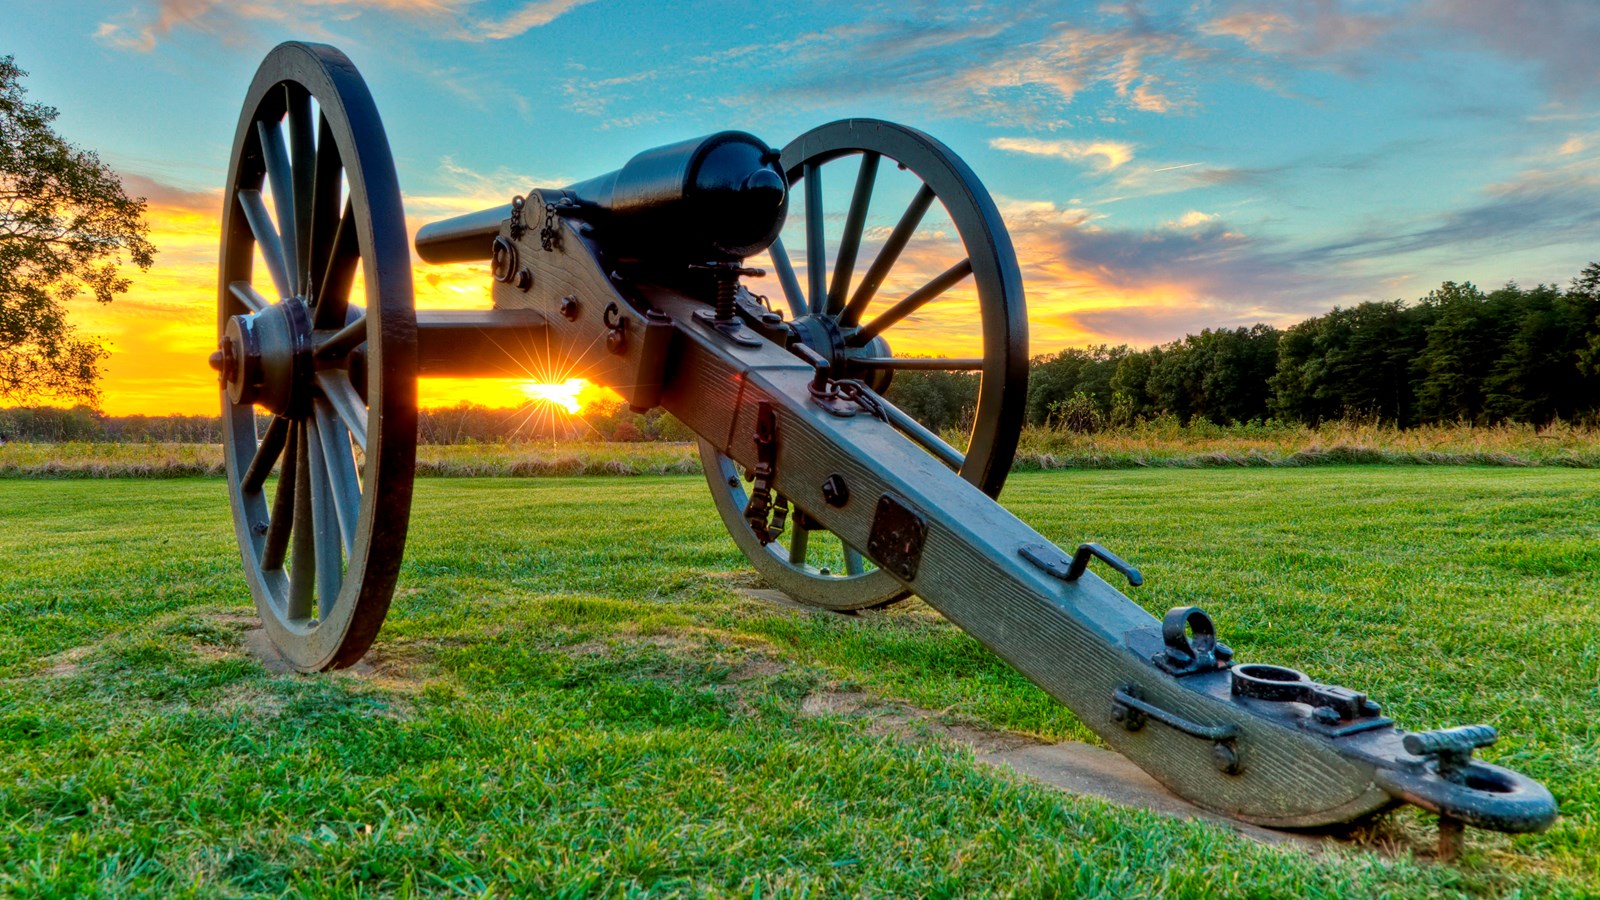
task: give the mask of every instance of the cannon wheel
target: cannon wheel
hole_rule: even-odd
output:
[[[806,283],[802,284],[780,238],[770,252],[786,300],[802,335],[837,334],[846,375],[881,387],[896,368],[981,371],[980,389],[966,454],[928,445],[930,435],[907,434],[954,466],[963,478],[995,498],[1008,475],[1025,415],[1028,370],[1026,314],[1022,280],[1008,232],[988,192],[964,162],[940,142],[915,129],[881,121],[857,119],[832,122],[801,135],[782,150],[782,162],[793,190],[804,190]],[[703,467],[719,511],[732,536],[762,576],[796,600],[828,609],[851,610],[888,605],[909,595],[899,582],[864,559],[861,553],[825,531],[811,532],[792,517],[789,534],[764,547],[742,515],[748,498],[736,463],[702,440],[700,448]],[[892,359],[885,338],[893,339],[893,326],[970,277],[976,290],[983,347],[982,359],[945,361]],[[877,292],[908,246],[919,241],[918,227],[934,200],[941,203],[955,227],[966,257],[863,323]],[[922,181],[919,189],[861,278],[852,281],[879,170],[886,161],[908,171]],[[836,170],[855,184],[834,259],[813,266],[827,257],[821,185]],[[822,553],[839,557],[831,566],[820,565]]]
[[[286,42],[267,55],[250,87],[235,137],[224,202],[219,287],[219,350],[211,360],[222,376],[223,424],[229,495],[239,548],[254,601],[271,641],[297,669],[311,671],[349,666],[365,654],[385,618],[402,557],[412,493],[416,438],[416,330],[409,255],[400,194],[390,150],[371,95],[349,58],[330,46]],[[359,270],[366,308],[350,303]],[[269,476],[276,465],[279,474],[269,496]]]

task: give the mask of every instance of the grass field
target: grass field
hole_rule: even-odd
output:
[[[805,698],[845,690],[937,711],[945,721],[1054,739],[1090,737],[1071,715],[920,603],[853,618],[767,606],[735,591],[753,583],[696,477],[420,480],[402,591],[363,670],[312,677],[269,673],[244,647],[254,616],[243,588],[220,479],[5,480],[0,496],[0,894],[705,896],[1593,896],[1600,893],[1600,511],[1591,473],[1558,469],[1370,467],[1021,473],[1007,486],[1006,505],[1055,541],[1099,540],[1141,566],[1148,580],[1133,596],[1150,610],[1201,602],[1242,660],[1282,663],[1369,692],[1411,728],[1488,721],[1503,738],[1483,755],[1546,781],[1562,803],[1563,817],[1548,834],[1511,838],[1474,832],[1459,866],[1426,863],[1427,820],[1408,813],[1323,854],[1263,845],[1212,824],[1176,821],[1056,793],[976,763],[969,752],[937,738],[882,729],[868,715],[811,714]]]

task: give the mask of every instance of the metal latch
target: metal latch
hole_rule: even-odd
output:
[[[1236,724],[1206,725],[1196,723],[1155,705],[1144,699],[1143,691],[1136,685],[1129,684],[1114,690],[1112,695],[1113,718],[1129,731],[1139,731],[1150,719],[1191,737],[1213,742],[1213,765],[1226,774],[1238,774],[1242,769],[1236,741],[1241,731]]]
[[[1024,544],[1018,551],[1022,557],[1040,568],[1053,577],[1069,582],[1075,582],[1084,574],[1091,558],[1099,558],[1125,577],[1134,588],[1144,583],[1140,571],[1098,543],[1087,542],[1079,545],[1075,555],[1069,560],[1061,550],[1053,545],[1036,543]]]

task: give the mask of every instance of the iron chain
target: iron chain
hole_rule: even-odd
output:
[[[511,200],[510,235],[513,240],[519,240],[526,230],[523,214],[525,208],[526,198],[521,195],[516,195]]]
[[[840,396],[855,403],[866,412],[884,422],[889,422],[888,414],[875,394],[862,381],[854,379],[835,380],[834,385]]]

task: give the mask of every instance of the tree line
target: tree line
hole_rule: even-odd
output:
[[[1600,417],[1600,263],[1592,263],[1565,290],[1551,284],[1525,288],[1510,284],[1487,294],[1470,283],[1447,282],[1417,301],[1373,301],[1334,310],[1282,330],[1268,325],[1206,330],[1142,350],[1103,345],[1038,356],[1031,361],[1026,417],[1031,424],[1091,431],[1170,414],[1185,425],[1198,419],[1222,425],[1272,419],[1313,425],[1333,419],[1375,419],[1403,427],[1442,422],[1547,424],[1554,420],[1591,422]],[[959,427],[971,418],[978,376],[900,372],[888,397],[933,428]]]

